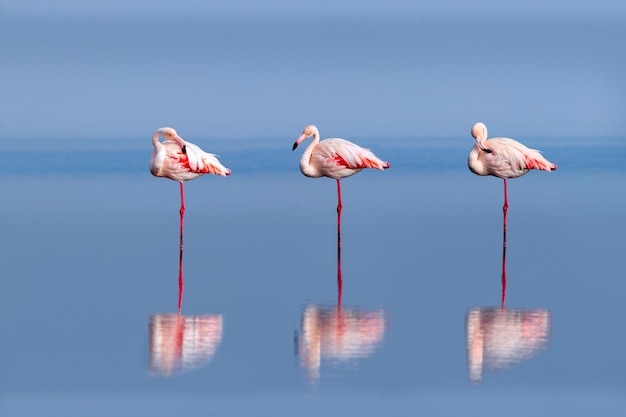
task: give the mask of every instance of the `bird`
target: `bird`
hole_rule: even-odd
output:
[[[479,121],[472,126],[471,133],[477,142],[469,153],[468,166],[473,173],[483,176],[491,175],[504,180],[505,199],[503,209],[506,213],[508,208],[507,179],[517,178],[534,169],[550,172],[557,169],[557,165],[550,162],[537,150],[529,148],[514,139],[506,138],[495,138],[487,139],[487,126]]]
[[[303,175],[313,178],[326,177],[337,180],[338,203],[337,207],[338,219],[337,225],[338,243],[338,281],[340,292],[342,283],[340,258],[341,250],[341,221],[342,201],[340,180],[353,175],[366,168],[382,170],[390,168],[390,164],[377,157],[371,150],[363,148],[347,140],[339,138],[331,138],[320,141],[319,129],[313,125],[307,125],[292,147],[293,152],[302,142],[312,136],[313,140],[305,150],[300,161],[300,169]]]
[[[477,122],[472,126],[471,133],[477,142],[468,155],[468,167],[472,173],[483,176],[491,175],[503,179],[504,183],[503,228],[503,246],[502,279],[503,286],[502,303],[504,305],[506,286],[506,269],[505,265],[506,253],[506,230],[508,206],[508,197],[507,180],[525,175],[531,170],[535,169],[550,172],[557,169],[557,165],[547,160],[538,150],[529,148],[514,139],[500,137],[488,139],[487,127],[483,122]]]
[[[529,148],[514,139],[506,138],[495,138],[487,139],[487,129],[484,123],[478,122],[473,125],[471,132],[476,141],[476,145],[472,149],[469,155],[468,162],[469,170],[478,175],[491,175],[505,180],[522,176],[534,169],[542,170],[550,172],[557,169],[557,165],[550,162],[537,150]]]
[[[165,177],[180,182],[181,184],[185,181],[194,179],[205,174],[213,174],[223,176],[227,176],[231,174],[231,170],[223,166],[218,160],[216,155],[206,152],[196,145],[186,141],[177,134],[176,130],[170,127],[164,127],[156,130],[153,135],[152,140],[154,148],[151,156],[149,165],[152,175],[159,177]],[[160,136],[164,138],[164,143],[159,140]]]
[[[178,311],[180,312],[182,299],[183,285],[182,261],[183,247],[183,231],[185,207],[184,192],[184,181],[192,180],[206,174],[211,174],[223,176],[231,175],[231,170],[223,166],[214,154],[205,152],[198,146],[186,141],[177,134],[176,130],[170,127],[163,127],[158,129],[153,133],[152,140],[154,146],[149,163],[150,172],[157,177],[169,178],[180,183],[181,204],[180,211],[180,245],[179,268],[179,290]],[[160,137],[165,139],[162,143]]]

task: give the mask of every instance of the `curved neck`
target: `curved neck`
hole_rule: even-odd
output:
[[[486,136],[480,136],[476,137],[477,146],[483,151],[487,153],[491,153],[492,152],[486,145],[487,140]]]
[[[303,154],[300,161],[300,167],[301,171],[305,176],[314,177],[319,177],[320,175],[315,167],[310,164],[311,155],[314,149],[320,141],[319,131],[315,130],[313,136],[312,142],[308,145]]]
[[[159,140],[160,134],[157,132],[155,132],[152,137],[152,141],[154,148],[157,148],[163,145],[161,143]]]
[[[307,153],[310,155],[315,146],[320,142],[320,138],[319,131],[317,130],[315,130],[313,134],[313,139],[312,141],[306,149],[305,151],[305,155]]]

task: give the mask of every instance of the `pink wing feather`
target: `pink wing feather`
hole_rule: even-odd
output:
[[[383,169],[390,167],[388,163],[380,159],[369,150],[343,139],[334,138],[321,141],[315,148],[312,157],[315,163],[319,168],[334,169],[339,169],[360,170],[364,168]]]

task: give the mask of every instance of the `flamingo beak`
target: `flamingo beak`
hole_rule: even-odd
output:
[[[302,141],[306,139],[308,137],[304,132],[295,142],[293,145],[292,150],[292,151],[296,149]]]

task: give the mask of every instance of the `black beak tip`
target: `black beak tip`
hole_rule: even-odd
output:
[[[299,145],[296,143],[294,143],[292,149],[293,152],[297,147]]]
[[[182,153],[184,154],[188,153],[186,151],[186,145],[183,145],[182,149]]]

